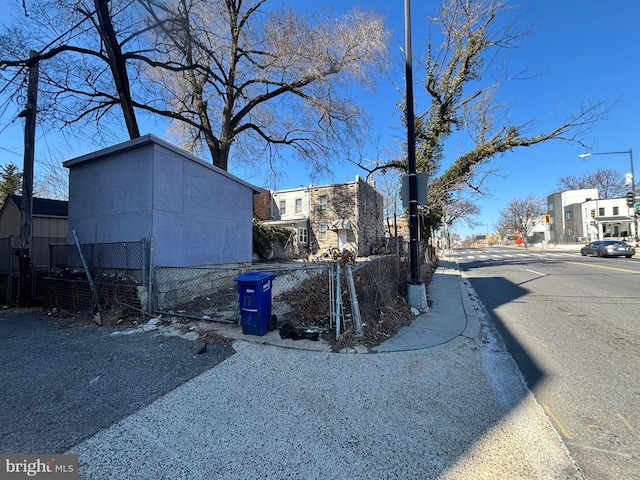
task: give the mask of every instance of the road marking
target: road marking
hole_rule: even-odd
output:
[[[551,419],[557,426],[557,428],[560,430],[560,434],[566,439],[571,439],[571,435],[569,433],[563,425],[555,416],[551,410],[550,407],[545,405],[543,408],[547,414]]]
[[[640,274],[640,271],[636,270],[632,270],[613,267],[604,266],[600,265],[596,265],[588,263],[580,262],[566,262],[569,263],[596,268],[606,269],[611,270],[629,273]]]
[[[531,337],[538,342],[543,346],[546,348],[548,348],[548,346],[538,338],[535,336]]]
[[[538,272],[533,270],[528,269],[524,269],[527,271],[535,274],[541,276],[546,276],[546,274]]]
[[[628,421],[620,412],[616,413],[616,417],[620,419],[632,434],[639,440],[640,440],[640,433],[639,435]]]
[[[610,455],[613,455],[624,458],[630,458],[628,459],[634,458],[634,454],[628,454],[619,452],[614,450],[606,449],[595,447],[589,445],[578,443],[571,443],[575,446],[580,448],[589,450]]]

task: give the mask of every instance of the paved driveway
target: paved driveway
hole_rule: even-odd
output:
[[[67,326],[61,321],[23,311],[9,310],[0,313],[0,453],[61,453],[113,423],[147,405],[185,382],[218,364],[233,353],[233,348],[221,345],[209,345],[205,353],[196,355],[197,342],[161,335],[156,332],[144,332],[128,335],[112,335],[114,328],[91,325]]]

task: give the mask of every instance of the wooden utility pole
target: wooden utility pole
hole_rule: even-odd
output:
[[[17,252],[19,259],[19,279],[18,300],[19,306],[26,307],[30,305],[31,299],[31,258],[30,254],[32,233],[33,173],[34,168],[36,121],[39,65],[36,59],[29,67],[29,72],[27,100],[24,111],[19,115],[25,117],[24,138],[24,155],[23,178],[21,209],[20,244]],[[29,57],[34,58],[38,53],[32,50]]]

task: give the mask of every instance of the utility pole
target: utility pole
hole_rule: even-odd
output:
[[[30,254],[32,233],[31,229],[32,220],[33,175],[35,151],[36,120],[39,68],[38,60],[34,60],[29,67],[29,72],[27,96],[27,101],[24,111],[19,115],[25,117],[24,138],[24,154],[23,177],[21,208],[20,245],[17,253],[19,258],[19,279],[18,300],[19,306],[26,307],[30,305],[31,297],[31,258]],[[33,59],[38,53],[32,50],[29,55]]]
[[[410,0],[405,0],[404,4],[405,22],[405,48],[406,100],[407,141],[408,155],[408,169],[407,167],[409,198],[409,228],[410,234],[409,245],[411,278],[408,287],[407,301],[408,305],[422,311],[428,310],[425,285],[420,278],[420,267],[418,255],[418,235],[419,231],[418,220],[417,177],[417,170],[415,150],[415,128],[413,88],[412,54]]]

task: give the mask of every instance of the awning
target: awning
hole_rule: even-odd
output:
[[[333,222],[332,223],[329,227],[329,230],[335,231],[336,230],[352,230],[352,226],[350,220],[340,219],[342,220],[337,220]]]
[[[621,223],[632,222],[633,218],[632,217],[622,216],[618,216],[606,217],[602,216],[600,217],[596,217],[597,222],[617,223]]]

